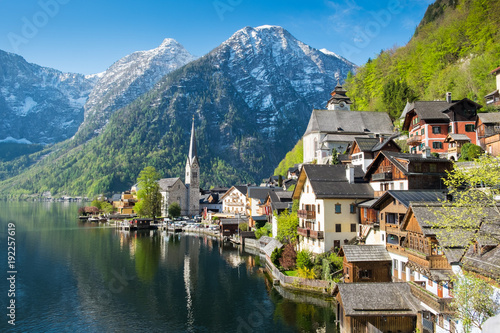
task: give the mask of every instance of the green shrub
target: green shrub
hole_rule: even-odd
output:
[[[298,268],[311,268],[313,265],[312,260],[312,256],[310,252],[306,250],[302,250],[298,252],[297,253],[296,264]]]

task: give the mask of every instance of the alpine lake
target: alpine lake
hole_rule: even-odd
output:
[[[212,236],[192,233],[172,233],[156,230],[130,232],[87,222],[79,222],[77,218],[79,203],[23,202],[0,202],[0,221],[3,276],[0,285],[0,300],[4,314],[0,328],[1,332],[337,332],[333,302],[320,296],[293,292],[273,285],[263,266],[264,262],[255,251],[251,253],[233,244],[224,244]],[[12,312],[12,300],[16,306]]]

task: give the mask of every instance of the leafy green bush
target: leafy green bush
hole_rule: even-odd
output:
[[[296,266],[299,268],[312,268],[313,265],[312,260],[312,256],[310,252],[306,250],[302,250],[298,252],[297,251]]]
[[[239,224],[239,229],[242,231],[248,231],[249,227],[247,223],[244,222]]]
[[[461,155],[459,159],[459,161],[472,161],[478,158],[483,152],[481,147],[471,143],[467,143],[462,146],[461,151]]]
[[[255,235],[257,239],[259,239],[263,236],[270,236],[272,232],[272,226],[270,223],[266,223],[264,226],[256,230],[255,231]]]

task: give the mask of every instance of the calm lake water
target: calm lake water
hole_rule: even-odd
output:
[[[183,234],[172,235],[163,231],[126,232],[78,222],[76,218],[78,205],[61,203],[16,203],[0,201],[0,240],[3,277],[0,281],[0,303],[3,310],[0,331],[39,332],[285,332],[336,332],[334,312],[331,303],[320,298],[297,294],[273,288],[262,271],[259,258],[231,245],[221,245],[217,240],[207,236]],[[8,294],[10,288],[7,257],[8,223],[15,224],[16,268],[15,281],[15,326],[8,325],[7,308],[11,299]]]

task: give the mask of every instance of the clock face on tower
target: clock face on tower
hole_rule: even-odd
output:
[[[345,101],[344,103],[343,101],[339,103],[340,108],[344,108],[346,104],[345,105]]]

